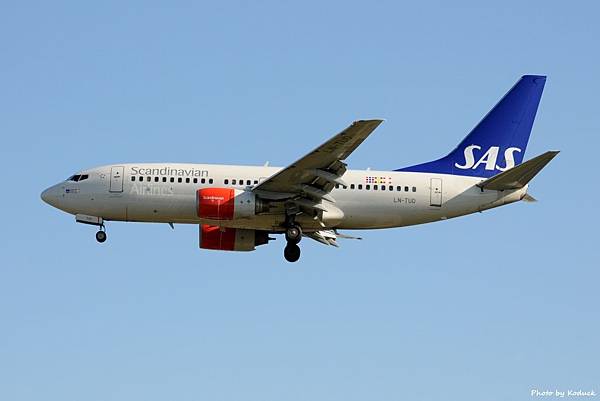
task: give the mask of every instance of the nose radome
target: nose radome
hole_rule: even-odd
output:
[[[52,206],[55,206],[56,200],[56,189],[53,185],[53,187],[48,188],[41,193],[41,199],[46,203]]]

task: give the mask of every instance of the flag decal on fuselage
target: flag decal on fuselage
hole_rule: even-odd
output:
[[[368,184],[392,184],[392,179],[391,177],[379,176],[369,176],[365,177],[365,183]]]

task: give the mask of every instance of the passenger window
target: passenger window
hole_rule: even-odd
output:
[[[358,190],[362,190],[362,184],[358,184]]]
[[[350,187],[351,190],[354,190],[355,188],[355,184],[351,184]]]
[[[193,181],[194,184],[197,184],[198,183],[198,179],[196,178],[194,178]]]
[[[251,185],[251,180],[247,180],[246,182],[246,186],[247,184],[248,186]]]
[[[212,184],[213,183],[213,179],[211,177],[209,180],[209,184]]]
[[[187,180],[184,182],[189,183],[190,183],[190,178],[189,177],[185,179]]]
[[[339,184],[335,184],[335,188],[339,188],[340,185]]]
[[[402,187],[401,186],[397,186],[396,190],[399,191],[401,191]]]
[[[204,184],[205,184],[206,181],[205,178],[201,178],[201,183]]]
[[[170,182],[173,183],[174,183],[174,177],[170,177]]]
[[[150,182],[151,181],[151,177],[149,176],[147,176],[146,179],[147,182]]]
[[[228,185],[229,184],[229,180],[227,179],[225,179],[224,182],[225,185]]]
[[[254,183],[255,185],[258,184],[258,180],[254,180]]]
[[[237,183],[236,179],[232,179],[232,185],[236,185],[236,181]]]
[[[239,182],[239,185],[243,185],[244,181],[245,180],[241,179],[237,182]]]
[[[416,187],[412,187],[412,192],[416,192]]]
[[[370,186],[368,183],[365,187],[366,190],[370,190]]]
[[[143,181],[143,177],[141,176],[140,175],[138,179],[140,182]]]
[[[167,177],[162,177],[162,181],[163,183],[167,182]]]
[[[409,187],[407,186],[404,187],[405,192],[409,192]]]
[[[131,176],[131,181],[135,181],[135,176]]]
[[[177,183],[182,183],[182,179],[180,176],[177,181],[179,182]]]
[[[159,182],[159,177],[155,177],[155,182]]]
[[[391,184],[388,189],[390,190],[388,191],[393,191],[393,187]]]
[[[378,185],[373,185],[373,189],[376,190],[378,190]]]
[[[386,190],[386,186],[384,185],[382,185],[381,188],[382,191],[385,191]]]

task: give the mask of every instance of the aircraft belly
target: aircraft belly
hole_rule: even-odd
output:
[[[260,215],[250,218],[230,220],[209,220],[203,219],[197,222],[204,224],[217,225],[225,227],[239,228],[261,230],[276,232],[284,232],[284,225],[285,217],[282,213],[281,215]],[[319,224],[319,222],[307,216],[300,215],[296,217],[296,221],[302,228],[305,232],[321,230],[324,227]]]

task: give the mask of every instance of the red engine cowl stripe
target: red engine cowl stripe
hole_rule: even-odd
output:
[[[226,188],[206,188],[197,190],[197,217],[218,220],[232,220],[234,216],[235,202],[234,203],[235,190]]]

